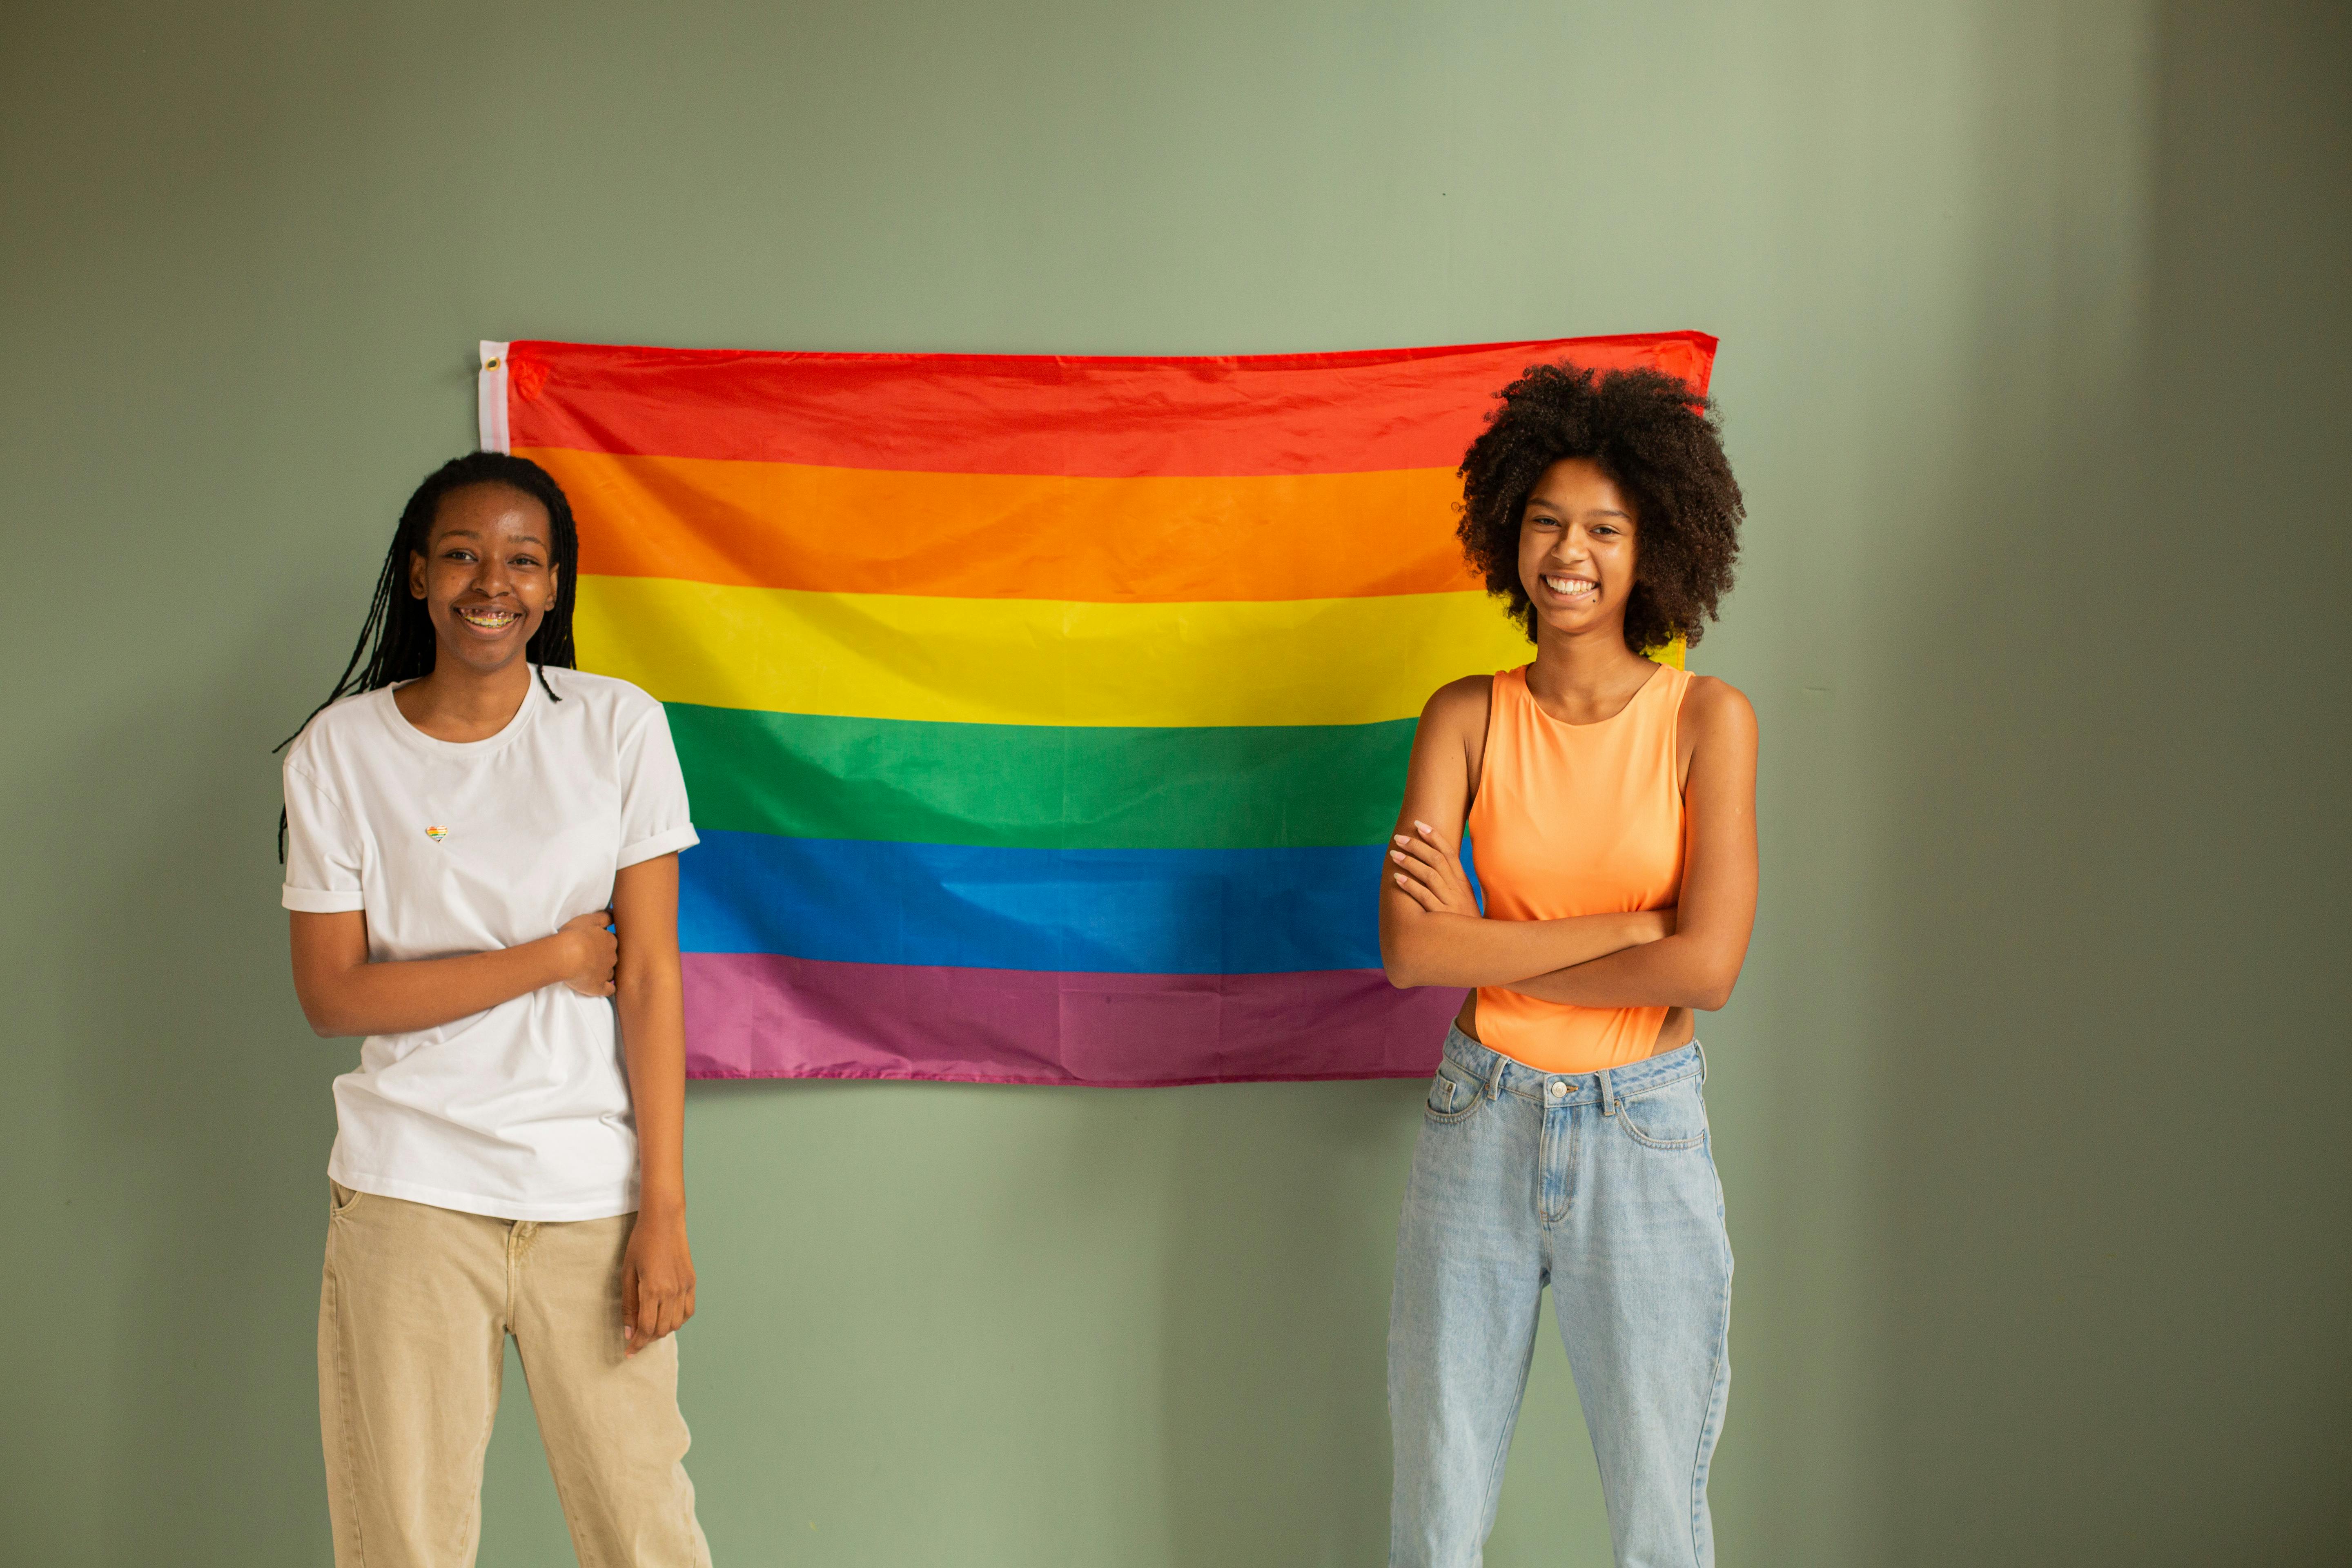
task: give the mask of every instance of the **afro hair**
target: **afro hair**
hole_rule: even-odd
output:
[[[1488,593],[1502,598],[1532,642],[1537,635],[1535,611],[1517,573],[1521,518],[1531,492],[1552,464],[1569,458],[1591,459],[1623,491],[1635,511],[1636,578],[1625,611],[1624,636],[1633,651],[1649,655],[1678,639],[1696,645],[1733,583],[1744,501],[1723,449],[1714,404],[1675,377],[1646,368],[1596,372],[1563,363],[1531,366],[1500,393],[1500,404],[1462,459],[1464,498],[1458,531],[1468,563],[1484,575]]]

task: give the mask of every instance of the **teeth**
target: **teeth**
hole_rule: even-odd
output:
[[[1547,575],[1541,579],[1549,588],[1557,593],[1571,596],[1596,590],[1597,584],[1589,580],[1565,578]]]
[[[506,626],[518,618],[514,612],[493,610],[459,610],[459,616],[468,623],[489,630]]]

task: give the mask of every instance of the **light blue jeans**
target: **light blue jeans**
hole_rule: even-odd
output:
[[[1400,1227],[1389,1346],[1389,1382],[1394,1460],[1391,1568],[1476,1568],[1495,1519],[1505,1461],[1535,1346],[1540,1293],[1548,1283],[1599,1466],[1618,1568],[1711,1568],[1715,1556],[1705,1487],[1729,1389],[1727,1342],[1732,1262],[1703,1100],[1704,1055],[1696,1044],[1623,1068],[1577,1076],[1538,1073],[1449,1028],[1416,1149]]]

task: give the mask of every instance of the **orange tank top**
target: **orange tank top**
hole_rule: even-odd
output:
[[[1664,665],[1614,717],[1589,725],[1569,725],[1544,713],[1528,689],[1526,667],[1495,675],[1481,774],[1466,822],[1489,918],[1538,920],[1662,908],[1678,901],[1685,851],[1685,814],[1677,764],[1677,716],[1691,678],[1685,671]],[[1540,1072],[1580,1073],[1622,1065],[1649,1056],[1670,1009],[1664,1006],[1601,1009],[1547,1002],[1498,987],[1481,987],[1476,1006],[1477,1033],[1487,1047]]]

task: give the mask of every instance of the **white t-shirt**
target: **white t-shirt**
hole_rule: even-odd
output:
[[[582,672],[552,669],[545,675],[562,700],[551,702],[535,676],[517,715],[494,737],[459,744],[425,736],[401,715],[389,688],[348,697],[314,717],[288,752],[283,773],[289,831],[283,905],[305,912],[364,911],[372,961],[412,961],[505,949],[551,935],[568,921],[608,905],[619,868],[696,844],[684,783],[661,704],[630,683]],[[349,1189],[509,1219],[558,1222],[615,1215],[637,1206],[637,1145],[614,1004],[556,984],[435,1028],[366,1038],[357,1070],[334,1081],[339,1129],[328,1173]]]

